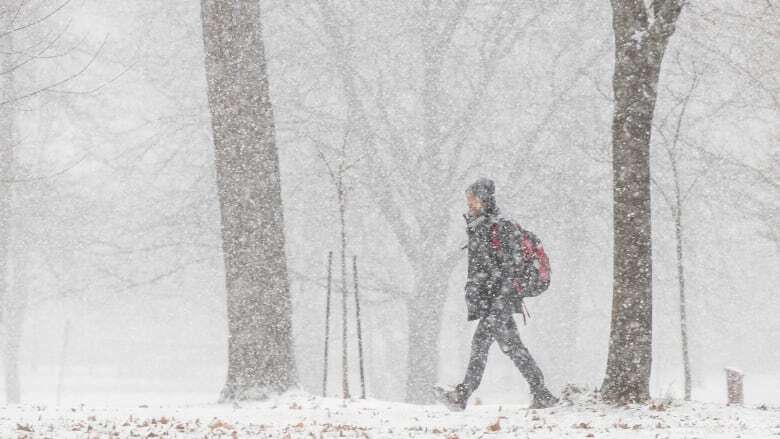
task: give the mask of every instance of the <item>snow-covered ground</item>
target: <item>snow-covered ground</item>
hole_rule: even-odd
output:
[[[451,412],[440,406],[420,406],[371,400],[344,400],[318,397],[301,392],[293,392],[267,402],[235,405],[170,405],[112,406],[80,405],[61,407],[27,405],[3,407],[0,411],[0,438],[150,438],[169,437],[192,438],[214,437],[267,438],[348,437],[391,438],[419,437],[440,438],[504,437],[559,438],[707,438],[780,438],[780,407],[728,407],[722,404],[707,403],[657,402],[643,406],[612,407],[591,401],[587,395],[576,395],[557,407],[544,410],[529,410],[524,405],[472,405],[464,412]]]

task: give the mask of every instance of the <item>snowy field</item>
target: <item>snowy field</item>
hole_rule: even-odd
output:
[[[557,407],[544,410],[528,410],[525,405],[472,405],[465,412],[455,413],[438,406],[419,406],[370,400],[347,400],[315,397],[301,392],[293,392],[268,402],[236,405],[203,404],[188,406],[161,405],[119,406],[77,405],[65,408],[29,405],[4,407],[0,413],[0,438],[214,438],[294,438],[347,437],[392,438],[418,437],[429,438],[562,438],[713,438],[780,438],[780,407],[764,406],[731,407],[712,403],[655,402],[650,405],[616,408],[593,402],[584,396],[575,395]]]

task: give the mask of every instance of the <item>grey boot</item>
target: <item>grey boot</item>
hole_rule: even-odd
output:
[[[559,399],[554,396],[547,388],[543,388],[541,391],[537,391],[533,396],[533,401],[529,408],[532,409],[543,409],[551,407],[559,403]]]
[[[465,409],[468,398],[468,394],[464,385],[459,383],[453,390],[443,392],[442,397],[442,401],[450,410],[455,411],[462,411]]]

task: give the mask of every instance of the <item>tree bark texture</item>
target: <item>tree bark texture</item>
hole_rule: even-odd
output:
[[[406,300],[408,336],[406,399],[409,403],[425,404],[434,403],[431,389],[437,383],[439,364],[439,344],[442,322],[442,312],[446,300],[447,284],[451,270],[441,254],[436,254],[438,247],[432,243],[439,239],[444,240],[442,234],[430,229],[430,238],[421,244],[421,248],[429,250],[420,252],[414,260],[421,261],[415,271],[414,291]]]
[[[446,277],[437,271],[432,271],[427,273],[420,273],[416,279],[414,296],[406,300],[407,311],[408,341],[406,397],[407,402],[421,404],[433,403],[432,390],[437,381],[439,360],[439,336],[441,331],[442,309],[445,299]]]
[[[293,354],[290,294],[286,262],[279,163],[275,140],[273,116],[261,30],[259,2],[250,0],[201,0],[202,22],[206,57],[205,62],[214,141],[217,184],[221,211],[223,248],[226,277],[229,336],[229,361],[227,381],[220,400],[266,399],[272,393],[282,392],[296,385],[296,374]]]
[[[615,103],[612,131],[613,153],[614,283],[610,339],[606,375],[602,388],[605,400],[618,403],[641,402],[649,399],[649,384],[652,361],[652,263],[650,175],[650,139],[661,61],[682,5],[677,0],[654,1],[649,11],[642,0],[613,0],[613,26],[615,38],[615,63],[613,79],[613,88]],[[652,21],[647,13],[653,14]]]
[[[443,198],[439,196],[442,187],[451,187],[452,168],[447,165],[443,152],[445,143],[443,137],[445,128],[443,103],[447,100],[442,87],[444,64],[444,56],[465,3],[456,1],[455,12],[443,10],[440,2],[423,1],[421,5],[424,19],[420,37],[423,57],[421,99],[424,149],[418,161],[426,171],[418,173],[419,181],[414,186],[421,190],[419,197],[426,199],[427,208],[420,211],[416,218],[422,240],[410,243],[418,249],[407,249],[408,253],[417,256],[409,259],[416,267],[414,292],[406,302],[408,313],[408,345],[406,401],[414,403],[434,403],[431,390],[438,379],[440,335],[443,309],[446,299],[446,289],[451,267],[442,248],[447,236],[443,231],[448,229],[449,217],[431,214],[431,212],[446,212],[449,197]],[[442,31],[437,24],[443,21],[447,23]]]

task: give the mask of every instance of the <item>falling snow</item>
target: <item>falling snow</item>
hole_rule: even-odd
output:
[[[2,358],[0,437],[460,437],[650,437],[762,438],[780,435],[780,300],[780,134],[779,7],[764,0],[727,1],[603,2],[352,1],[122,0],[38,2],[0,0],[0,334]],[[451,390],[466,410],[452,412],[436,402],[435,384]],[[503,218],[531,235],[505,233]],[[542,271],[552,282],[536,291]]]

